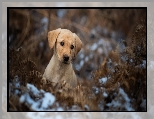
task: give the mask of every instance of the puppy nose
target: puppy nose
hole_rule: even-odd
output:
[[[64,55],[63,58],[63,60],[67,62],[69,59],[70,58],[66,55]]]

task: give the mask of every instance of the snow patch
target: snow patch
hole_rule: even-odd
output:
[[[82,60],[84,58],[84,54],[82,53],[79,55]]]
[[[42,102],[43,100],[42,105],[43,108],[47,108],[49,104],[50,105],[54,105],[53,104],[55,101],[55,97],[50,93],[45,93],[44,95],[44,99],[43,97]]]
[[[88,60],[89,62],[89,57],[87,55],[85,58],[86,63]]]
[[[128,111],[134,111],[134,110],[131,105],[129,97],[127,95],[122,88],[119,88],[119,91],[117,95],[116,93],[117,97],[118,98],[113,99],[111,103],[107,103],[106,106],[107,106],[112,110],[113,108],[113,110],[119,107],[122,111],[123,109],[123,108],[127,110]]]
[[[103,95],[103,97],[107,97],[108,95],[104,90]]]
[[[59,107],[58,106],[57,111],[64,111],[63,108]]]
[[[105,77],[100,79],[99,78],[99,82],[102,84],[106,83],[107,79],[107,77]]]
[[[65,9],[59,9],[58,11],[57,9],[57,14],[59,18],[61,18],[65,15],[66,11]]]
[[[90,110],[88,105],[84,105],[84,107],[86,110]]]
[[[25,102],[25,97],[27,96],[23,95],[22,95],[19,100],[22,104],[23,103]]]
[[[84,60],[81,60],[79,64],[76,65],[76,69],[79,70],[81,69],[84,63]]]
[[[98,44],[99,45],[103,45],[103,39],[99,39]]]
[[[92,52],[93,51],[96,50],[98,46],[97,43],[94,43],[91,47]]]
[[[80,62],[80,67],[82,67],[84,63],[84,61],[82,59]]]
[[[95,94],[98,94],[99,92],[99,88],[95,87],[92,87],[93,90]]]
[[[121,94],[125,99],[125,101],[129,102],[130,100],[127,95],[122,88],[119,88],[119,94]]]
[[[33,95],[38,95],[40,91],[32,84],[27,84],[27,88],[35,94]]]
[[[45,17],[41,19],[41,23],[49,24],[48,23],[48,19],[49,18]]]
[[[141,60],[143,61],[142,66],[145,67],[146,67],[146,60]]]
[[[35,86],[31,84],[27,84],[27,89],[28,87],[29,91],[35,95],[39,95],[37,96],[43,95],[43,97],[41,98],[37,98],[33,99],[30,95],[29,93],[24,93],[26,94],[21,95],[20,99],[19,99],[21,103],[25,103],[24,102],[28,105],[30,105],[31,108],[36,111],[46,111],[51,110],[47,108],[52,105],[53,105],[53,104],[55,101],[55,95],[54,97],[51,93],[40,90],[38,90]]]

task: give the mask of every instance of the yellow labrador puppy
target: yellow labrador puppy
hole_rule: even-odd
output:
[[[54,49],[54,53],[48,65],[47,66],[43,75],[43,78],[52,82],[55,84],[61,85],[62,82],[66,82],[66,85],[74,87],[78,86],[77,85],[77,80],[76,76],[72,67],[72,61],[75,57],[82,47],[82,43],[78,36],[74,33],[73,34],[70,30],[58,28],[58,29],[48,32],[48,40],[50,48],[52,48]]]

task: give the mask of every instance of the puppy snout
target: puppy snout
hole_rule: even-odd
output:
[[[63,58],[63,59],[66,63],[67,61],[68,63],[69,57],[68,55],[64,55]]]

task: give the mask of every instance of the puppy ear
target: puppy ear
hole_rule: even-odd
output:
[[[75,39],[75,48],[76,52],[75,50],[76,53],[75,54],[77,55],[79,51],[80,51],[82,47],[82,43],[78,36],[74,33],[73,36]]]
[[[58,29],[50,31],[49,33],[48,31],[48,40],[50,48],[53,48],[55,44],[57,38],[60,33],[61,29],[62,28],[58,28]]]

